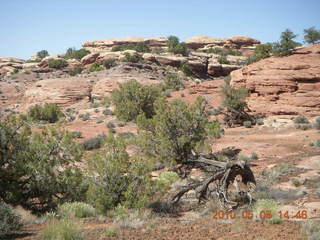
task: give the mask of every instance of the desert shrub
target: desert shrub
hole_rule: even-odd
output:
[[[291,180],[292,184],[296,187],[300,187],[298,186],[302,185],[301,181],[297,178],[292,178]]]
[[[77,138],[81,138],[82,136],[82,132],[80,131],[71,131],[73,132],[69,132],[71,133],[72,137]]]
[[[2,234],[3,235],[19,230],[22,227],[21,218],[10,206],[1,201],[0,202],[0,238]]]
[[[179,177],[177,173],[170,171],[166,171],[168,172],[162,172],[159,177],[158,181],[162,184],[167,185],[169,185],[177,181],[178,179],[179,181]]]
[[[82,48],[78,50],[77,50],[74,48],[68,48],[66,52],[65,57],[67,59],[74,59],[81,60],[82,58],[90,53],[91,52],[83,48]]]
[[[39,105],[37,104],[29,108],[28,112],[28,116],[31,120],[38,121],[45,121],[50,123],[54,123],[58,121],[60,118],[64,116],[64,115],[60,109],[56,104],[49,104],[47,103],[43,105]]]
[[[280,176],[288,175],[289,174],[294,171],[294,167],[290,164],[286,163],[282,163],[275,166],[269,170],[265,171],[263,171],[262,175],[268,178],[270,182],[276,182]]]
[[[131,80],[121,85],[119,89],[112,91],[112,100],[116,107],[114,112],[118,119],[125,121],[135,120],[139,114],[144,113],[147,118],[153,117],[154,113],[154,102],[160,95],[159,89],[155,87],[151,86],[144,86],[139,83],[135,80]]]
[[[259,218],[263,219],[266,215],[261,214],[264,213],[271,213],[270,218],[265,218],[266,221],[267,219],[270,223],[274,224],[278,224],[281,223],[281,220],[278,215],[278,211],[279,207],[277,203],[273,200],[269,199],[260,199],[255,203],[254,210],[254,215],[258,217]]]
[[[286,56],[291,54],[293,49],[301,45],[300,43],[294,41],[293,38],[294,40],[297,36],[297,35],[293,33],[290,29],[286,29],[285,31],[281,33],[280,40],[279,42],[273,44],[273,54],[277,56]]]
[[[97,149],[101,147],[105,138],[105,135],[104,134],[101,134],[97,135],[97,136],[87,140],[82,143],[84,149],[86,150],[90,150]]]
[[[220,64],[230,64],[230,63],[226,56],[222,55],[218,57],[217,60]]]
[[[156,157],[165,162],[170,162],[175,161],[179,163],[187,159],[192,150],[199,144],[200,144],[209,136],[215,137],[216,136],[222,134],[219,123],[215,121],[214,122],[210,122],[205,111],[205,100],[199,97],[194,104],[191,105],[187,104],[180,100],[174,100],[168,103],[166,103],[163,99],[159,99],[155,104],[155,114],[152,119],[147,119],[144,114],[140,114],[137,119],[138,127],[143,130],[142,135],[142,142],[141,142],[144,152],[151,156]]]
[[[259,158],[257,154],[258,153],[253,152],[250,157],[251,160],[258,160]]]
[[[180,54],[184,56],[187,56],[188,54],[187,48],[185,44],[186,43],[181,43],[179,42],[179,38],[175,36],[170,36],[169,35],[167,44],[168,48],[168,51],[174,54]]]
[[[137,55],[131,55],[131,54],[126,52],[125,55],[121,60],[122,62],[126,62],[137,63],[141,60],[141,57]]]
[[[229,80],[228,79],[226,80],[227,84],[226,84],[222,87],[223,99],[223,104],[227,109],[229,111],[234,111],[239,112],[244,111],[247,106],[245,99],[248,95],[248,90],[243,87],[237,89],[233,87],[229,84],[228,83]]]
[[[72,221],[74,220],[68,219],[63,219],[59,221],[53,221],[44,228],[42,232],[42,239],[45,240],[82,240],[84,239],[81,233],[79,223]]]
[[[65,203],[59,206],[58,209],[58,215],[63,218],[75,218],[73,217],[79,218],[94,217],[96,214],[96,212],[94,208],[90,205],[86,203],[80,202],[74,202],[70,203]]]
[[[109,227],[107,228],[106,228],[104,232],[104,236],[109,237],[116,237],[117,235],[117,228],[115,227]]]
[[[271,56],[273,52],[272,44],[271,43],[267,43],[265,44],[261,44],[257,45],[255,49],[253,54],[249,56],[249,58],[247,60],[247,64],[252,64],[250,63],[256,62],[262,59],[267,58]]]
[[[261,119],[257,119],[256,122],[256,124],[260,125],[264,125],[264,121]]]
[[[96,62],[92,64],[91,65],[89,69],[90,72],[95,72],[103,70],[103,67],[101,63]]]
[[[178,75],[174,74],[169,74],[165,77],[164,82],[161,87],[162,91],[169,89],[180,90],[178,89],[184,88],[184,86],[181,81],[181,80]]]
[[[47,50],[42,50],[38,52],[37,51],[37,55],[36,53],[37,57],[39,57],[41,59],[45,58],[45,57],[49,56],[49,54]]]
[[[308,238],[308,240],[316,240],[320,238],[320,221],[318,220],[317,220],[310,219],[303,222],[301,227],[303,232],[307,234]]]
[[[139,157],[132,157],[129,162],[129,156],[126,151],[126,145],[121,137],[116,137],[111,134],[106,138],[105,145],[101,152],[94,154],[89,161],[89,176],[89,180],[88,201],[98,210],[102,213],[106,213],[107,210],[112,209],[118,206],[123,206],[129,208],[140,208],[144,206],[153,193],[153,188],[150,173],[152,166],[146,159],[142,159]]]
[[[72,76],[76,76],[76,75],[81,73],[83,70],[83,68],[79,66],[75,66],[77,67],[74,67],[68,70],[69,75]]]
[[[244,121],[243,124],[243,126],[247,128],[251,128],[252,126],[252,125],[251,121]]]
[[[242,52],[236,49],[227,49],[227,55],[240,56],[242,55]]]
[[[114,46],[112,49],[112,51],[120,51],[131,50],[135,50],[135,51],[144,53],[149,52],[151,51],[148,45],[144,42],[140,42],[136,44],[132,44],[122,45]]]
[[[296,125],[296,129],[299,129],[304,130],[304,131],[312,128],[312,125],[308,124],[298,124],[300,125]]]
[[[104,115],[113,115],[113,114],[112,110],[108,109],[104,109],[103,112]]]
[[[180,68],[183,73],[187,76],[192,76],[193,74],[192,68],[191,67],[189,63],[187,62],[183,62],[180,64]]]
[[[106,125],[107,128],[115,128],[116,127],[115,123],[110,121],[110,123],[109,121]]]
[[[80,161],[82,154],[82,150],[80,145],[73,141],[73,135],[66,131],[62,131],[52,127],[45,127],[41,132],[32,134],[29,127],[24,122],[12,117],[6,121],[0,121],[0,135],[1,139],[0,144],[0,166],[1,170],[0,175],[0,187],[1,185],[0,197],[4,202],[14,205],[19,205],[37,214],[52,210],[64,202],[82,199],[83,192],[85,188],[82,181],[82,173],[79,168],[75,166],[75,162]],[[33,200],[37,198],[37,205]]]
[[[222,48],[217,47],[215,48],[210,48],[206,50],[207,53],[211,53],[221,55],[226,55],[226,53],[224,49]]]
[[[118,136],[124,139],[131,139],[135,137],[135,134],[131,132],[121,132],[123,133],[119,133]]]
[[[81,119],[84,121],[86,121],[90,119],[90,113],[86,113],[84,114],[80,114],[79,117]]]
[[[116,66],[116,60],[114,59],[107,59],[102,62],[104,63],[102,63],[105,68],[108,69],[112,68],[112,67]]]
[[[311,146],[320,147],[320,139],[318,139],[316,140],[310,144]]]
[[[111,99],[108,97],[104,97],[102,101],[101,102],[102,105],[106,107],[109,107],[111,103]]]
[[[317,117],[315,121],[314,127],[315,129],[320,130],[320,117]]]
[[[97,102],[93,103],[91,103],[90,106],[92,108],[97,108],[101,105]]]
[[[294,122],[297,123],[309,123],[309,120],[304,116],[298,116],[294,118]]]
[[[309,44],[313,44],[319,41],[320,41],[320,30],[315,29],[315,27],[310,27],[312,28],[304,29],[304,41]]]
[[[65,68],[68,64],[66,60],[62,59],[49,59],[48,62],[48,66],[51,68],[60,69]]]

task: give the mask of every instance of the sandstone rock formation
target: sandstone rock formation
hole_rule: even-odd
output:
[[[231,72],[231,84],[237,87],[244,86],[251,92],[248,102],[250,108],[257,112],[278,115],[294,115],[299,114],[313,116],[320,115],[320,43],[312,46],[302,48],[295,50],[294,54],[284,57],[273,57],[265,59],[235,71]]]
[[[21,69],[23,64],[25,63],[25,61],[21,59],[10,57],[0,57],[0,75],[3,75],[10,74],[16,71],[16,69]]]
[[[243,36],[235,36],[227,38],[220,38],[205,36],[194,36],[184,41],[188,47],[192,48],[193,49],[206,48],[218,47],[229,48],[240,49],[241,51],[241,48],[253,46],[260,43],[261,42],[257,40],[249,37]]]
[[[89,82],[83,79],[76,77],[71,78],[61,79],[48,79],[39,81],[31,87],[25,91],[24,98],[24,103],[22,107],[25,111],[27,109],[32,105],[42,103],[54,103],[60,106],[65,107],[73,104],[83,99],[89,99],[90,91],[91,91]]]

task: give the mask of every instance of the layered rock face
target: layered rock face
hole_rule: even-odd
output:
[[[0,57],[0,75],[4,75],[14,73],[15,71],[15,69],[22,69],[22,67],[25,62],[24,60],[16,58],[10,57]]]
[[[277,115],[296,115],[298,114],[312,116],[320,115],[320,43],[312,46],[302,48],[295,50],[294,54],[284,57],[273,57],[265,59],[235,71],[231,72],[231,84],[237,87],[244,86],[251,92],[248,102],[250,108],[256,112]]]

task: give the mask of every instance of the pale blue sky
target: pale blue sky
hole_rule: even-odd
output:
[[[282,31],[289,28],[299,35],[298,41],[303,41],[303,29],[314,26],[320,30],[320,0],[235,0],[231,1],[223,0],[121,0],[11,0],[0,0],[0,56],[11,56],[23,58],[28,58],[39,50],[46,49],[51,53],[62,53],[69,47],[80,48],[82,41],[104,39],[109,37],[140,36],[163,36],[176,35],[182,40],[195,35],[205,35],[219,37],[225,37],[235,35],[247,35],[265,42],[277,41]]]

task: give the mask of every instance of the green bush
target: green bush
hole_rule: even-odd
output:
[[[126,62],[137,63],[141,60],[141,57],[137,55],[132,55],[129,53],[125,53],[125,55],[121,60],[122,62]]]
[[[227,55],[240,56],[242,56],[242,52],[236,49],[227,49]]]
[[[230,63],[226,56],[222,55],[218,57],[217,60],[220,64],[230,64]]]
[[[175,36],[170,36],[169,35],[167,44],[168,48],[168,51],[174,54],[180,54],[184,56],[186,56],[188,55],[188,51],[186,46],[185,43],[181,43],[179,42],[179,38]]]
[[[273,45],[271,43],[267,43],[265,44],[261,44],[257,45],[255,49],[253,54],[249,56],[249,58],[247,60],[247,64],[252,64],[250,63],[256,62],[262,59],[267,58],[271,56],[272,56],[273,52]]]
[[[90,72],[95,72],[103,70],[103,67],[101,63],[96,62],[92,64],[91,65],[89,69]]]
[[[278,209],[279,211],[279,206],[274,200],[268,199],[260,199],[255,203],[254,210],[254,215],[260,218],[260,215],[263,220],[264,215],[260,214],[263,212],[267,212],[267,211],[271,213],[271,218],[269,219],[264,219],[269,221],[269,223],[274,224],[278,224],[282,222],[279,216]]]
[[[49,59],[48,61],[48,65],[50,68],[61,69],[66,67],[67,65],[68,67],[68,64],[66,60],[62,59]]]
[[[162,84],[162,91],[169,90],[167,89],[181,90],[179,89],[184,88],[184,86],[181,81],[177,74],[168,74],[164,80],[164,84]]]
[[[215,47],[217,48],[210,48],[206,50],[207,53],[211,53],[221,55],[225,55],[226,54],[223,48]]]
[[[180,68],[183,73],[187,76],[192,76],[193,74],[192,68],[191,67],[189,63],[187,62],[183,62],[180,64]]]
[[[252,126],[252,125],[251,121],[244,121],[243,124],[243,126],[247,128],[251,128]]]
[[[280,40],[279,42],[273,44],[273,54],[277,56],[286,56],[291,54],[293,49],[301,45],[300,43],[294,41],[293,38],[294,40],[297,36],[297,35],[293,33],[290,29],[286,29],[285,31],[281,33]]]
[[[59,221],[53,221],[51,222],[43,229],[42,234],[42,240],[84,240],[84,239],[81,233],[79,223],[72,221],[74,220],[68,219],[63,219]]]
[[[50,123],[54,123],[58,121],[60,118],[64,116],[64,115],[60,109],[56,104],[50,104],[46,103],[43,105],[39,105],[37,104],[29,108],[28,112],[28,116],[31,120],[38,121],[45,121]]]
[[[309,44],[314,44],[319,41],[320,41],[320,30],[315,29],[315,27],[310,27],[312,28],[304,29],[304,41]]]
[[[298,116],[294,118],[294,123],[309,123],[309,120],[304,116]]]
[[[302,231],[307,234],[308,238],[308,240],[316,240],[320,239],[320,221],[315,219],[309,219],[305,221],[303,221],[302,226]]]
[[[105,145],[101,152],[95,154],[89,162],[89,180],[88,201],[98,210],[105,215],[109,209],[113,209],[118,206],[123,206],[127,208],[140,208],[144,206],[152,195],[154,188],[152,187],[154,183],[151,179],[150,173],[152,166],[146,159],[142,159],[139,157],[132,157],[129,161],[129,156],[126,151],[126,145],[121,137],[116,137],[111,134],[107,137]]]
[[[106,136],[104,134],[101,134],[97,135],[97,136],[87,140],[82,143],[84,149],[86,150],[90,150],[97,149],[101,147]]]
[[[83,48],[82,48],[78,50],[77,50],[74,48],[68,48],[66,52],[65,57],[67,59],[74,59],[81,60],[82,58],[90,53],[91,52]]]
[[[15,205],[19,205],[37,214],[54,210],[60,204],[67,201],[81,200],[85,186],[82,181],[82,172],[74,163],[80,161],[82,154],[82,150],[79,144],[73,141],[73,135],[66,131],[61,131],[52,127],[45,127],[41,132],[32,134],[30,129],[26,123],[18,119],[12,117],[5,121],[0,121],[0,184],[1,188],[0,195],[0,199],[9,204]],[[37,204],[33,201],[37,198]]]
[[[109,69],[115,66],[116,66],[116,60],[114,59],[107,59],[103,61],[103,66],[107,69]]]
[[[156,99],[160,96],[160,91],[156,87],[150,86],[144,86],[139,83],[135,80],[131,80],[121,85],[119,89],[112,91],[112,101],[115,105],[115,114],[119,120],[127,121],[136,120],[136,118],[139,114],[144,113],[148,119],[154,115],[154,103]]]
[[[0,202],[0,238],[2,234],[3,235],[19,230],[22,226],[21,219],[20,215],[19,215],[16,213],[14,211],[10,206],[1,201]]]
[[[79,117],[81,119],[84,121],[86,121],[90,119],[90,113],[86,113],[84,114],[80,114]]]
[[[312,125],[308,124],[298,124],[300,125],[296,125],[296,129],[300,129],[304,131],[312,128]]]
[[[58,209],[58,216],[59,216],[63,218],[75,218],[73,217],[79,218],[94,217],[96,214],[96,212],[94,208],[90,205],[86,203],[80,202],[73,202],[71,203],[65,203],[59,206]]]
[[[68,72],[70,76],[75,76],[79,74],[83,71],[83,68],[79,66],[75,66],[77,67],[74,67],[70,69],[69,70]]]
[[[122,45],[114,46],[112,49],[112,51],[120,51],[131,50],[135,50],[135,51],[144,53],[149,52],[151,51],[148,45],[144,42],[140,42],[136,44],[132,44]]]
[[[315,129],[320,130],[320,117],[317,117],[315,121],[314,127]]]
[[[179,179],[179,177],[177,173],[170,171],[166,171],[168,172],[162,172],[159,177],[158,181],[163,184],[168,185],[169,185],[175,182]]]
[[[104,109],[106,110],[103,110],[103,114],[106,115],[113,115],[113,114],[112,110],[108,109]]]
[[[38,52],[37,53],[37,57],[41,58],[42,59],[48,56],[49,56],[49,54],[47,50],[42,50]]]
[[[229,111],[233,111],[240,112],[244,111],[247,106],[247,104],[245,100],[248,95],[248,90],[243,87],[237,89],[231,86],[228,82],[230,80],[228,80],[226,85],[222,87],[223,99],[223,104],[228,110]]]
[[[240,56],[242,55],[242,52],[236,49],[225,49],[217,47],[215,48],[210,48],[206,50],[207,53],[211,53],[225,56],[227,55]]]
[[[150,156],[155,157],[165,162],[176,162],[180,163],[187,159],[192,149],[195,149],[197,145],[202,143],[209,136],[215,137],[221,133],[220,124],[217,122],[209,122],[208,116],[205,111],[205,100],[202,98],[197,98],[196,102],[193,105],[187,104],[180,100],[176,100],[166,103],[163,99],[159,99],[155,104],[155,116],[151,119],[147,119],[143,114],[139,115],[137,119],[138,127],[143,130],[141,144],[144,152]]]

